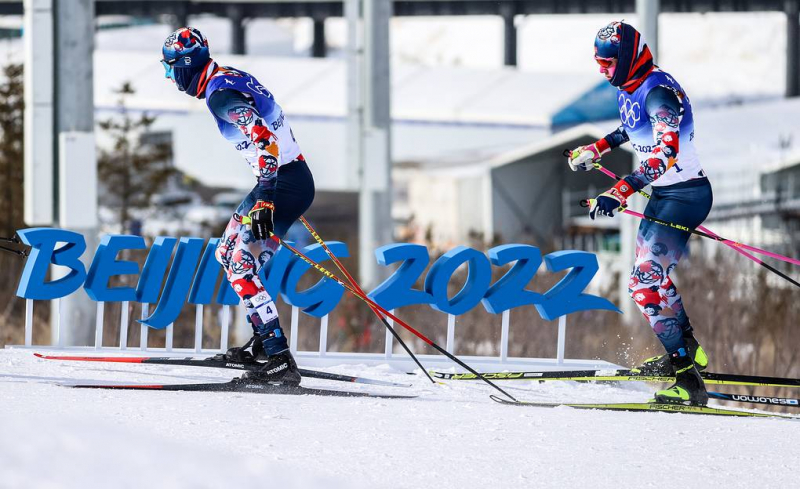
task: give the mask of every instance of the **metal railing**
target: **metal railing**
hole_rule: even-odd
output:
[[[164,347],[148,347],[149,327],[142,323],[139,346],[131,348],[127,341],[130,326],[129,302],[121,302],[119,345],[112,347],[102,347],[104,338],[105,302],[97,302],[94,341],[94,346],[65,346],[64,319],[61,313],[60,299],[56,299],[56,315],[54,341],[52,345],[34,345],[32,341],[34,300],[27,299],[25,318],[25,344],[10,347],[125,353],[142,353],[172,356],[207,356],[226,351],[228,347],[228,335],[231,322],[231,306],[222,306],[220,323],[221,333],[219,348],[202,349],[202,341],[206,325],[204,321],[203,305],[195,305],[194,348],[173,348],[174,323],[167,327]],[[319,348],[314,351],[298,351],[300,308],[292,306],[289,337],[291,350],[302,365],[321,367],[346,364],[388,365],[411,372],[416,366],[405,353],[395,354],[395,339],[387,329],[384,344],[384,351],[380,353],[328,352],[328,314],[319,320]],[[498,370],[511,367],[529,367],[541,370],[558,369],[610,368],[616,366],[606,361],[565,359],[566,333],[566,315],[558,319],[558,332],[555,358],[526,358],[509,356],[509,335],[511,310],[506,310],[501,315],[500,325],[499,356],[460,356],[474,368],[485,371]],[[456,316],[447,313],[447,328],[445,350],[451,353],[455,352],[457,337]],[[449,368],[455,365],[443,355],[417,355],[426,367]],[[141,318],[149,316],[149,304],[142,303]],[[390,325],[394,326],[394,322],[388,318]]]

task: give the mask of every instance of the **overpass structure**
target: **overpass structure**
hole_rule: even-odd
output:
[[[605,13],[614,14],[632,14],[643,8],[654,8],[662,12],[733,12],[776,11],[785,12],[787,16],[787,73],[786,96],[800,96],[800,0],[535,0],[393,0],[393,16],[429,16],[496,15],[504,19],[504,64],[512,66],[517,64],[517,33],[514,22],[516,15]],[[246,20],[256,18],[308,17],[313,20],[312,56],[324,57],[326,53],[325,30],[325,18],[345,16],[345,1],[319,0],[94,0],[95,15],[125,15],[154,18],[169,15],[175,27],[186,25],[190,15],[209,14],[228,18],[236,27],[231,30],[233,54],[246,54],[245,36]],[[0,15],[23,15],[23,0],[0,0]]]

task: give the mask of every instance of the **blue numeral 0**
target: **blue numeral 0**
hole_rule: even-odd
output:
[[[470,310],[478,304],[491,283],[491,265],[484,254],[476,250],[462,246],[460,246],[441,256],[431,268],[425,281],[425,289],[433,298],[432,308],[453,315],[460,315]],[[452,299],[448,299],[447,290],[450,279],[457,268],[468,262],[468,276],[463,287]]]

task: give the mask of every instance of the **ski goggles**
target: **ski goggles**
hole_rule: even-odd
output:
[[[604,58],[596,56],[595,55],[595,60],[601,67],[606,68],[606,69],[611,67],[617,60],[617,58]]]
[[[161,63],[165,70],[165,78],[168,78],[175,82],[175,75],[174,66],[175,60],[168,61],[161,59]]]

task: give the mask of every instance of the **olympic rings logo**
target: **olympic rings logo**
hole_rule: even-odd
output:
[[[631,102],[631,100],[620,95],[619,99],[620,103],[619,110],[621,122],[631,128],[633,128],[640,119],[640,105],[636,102]]]

